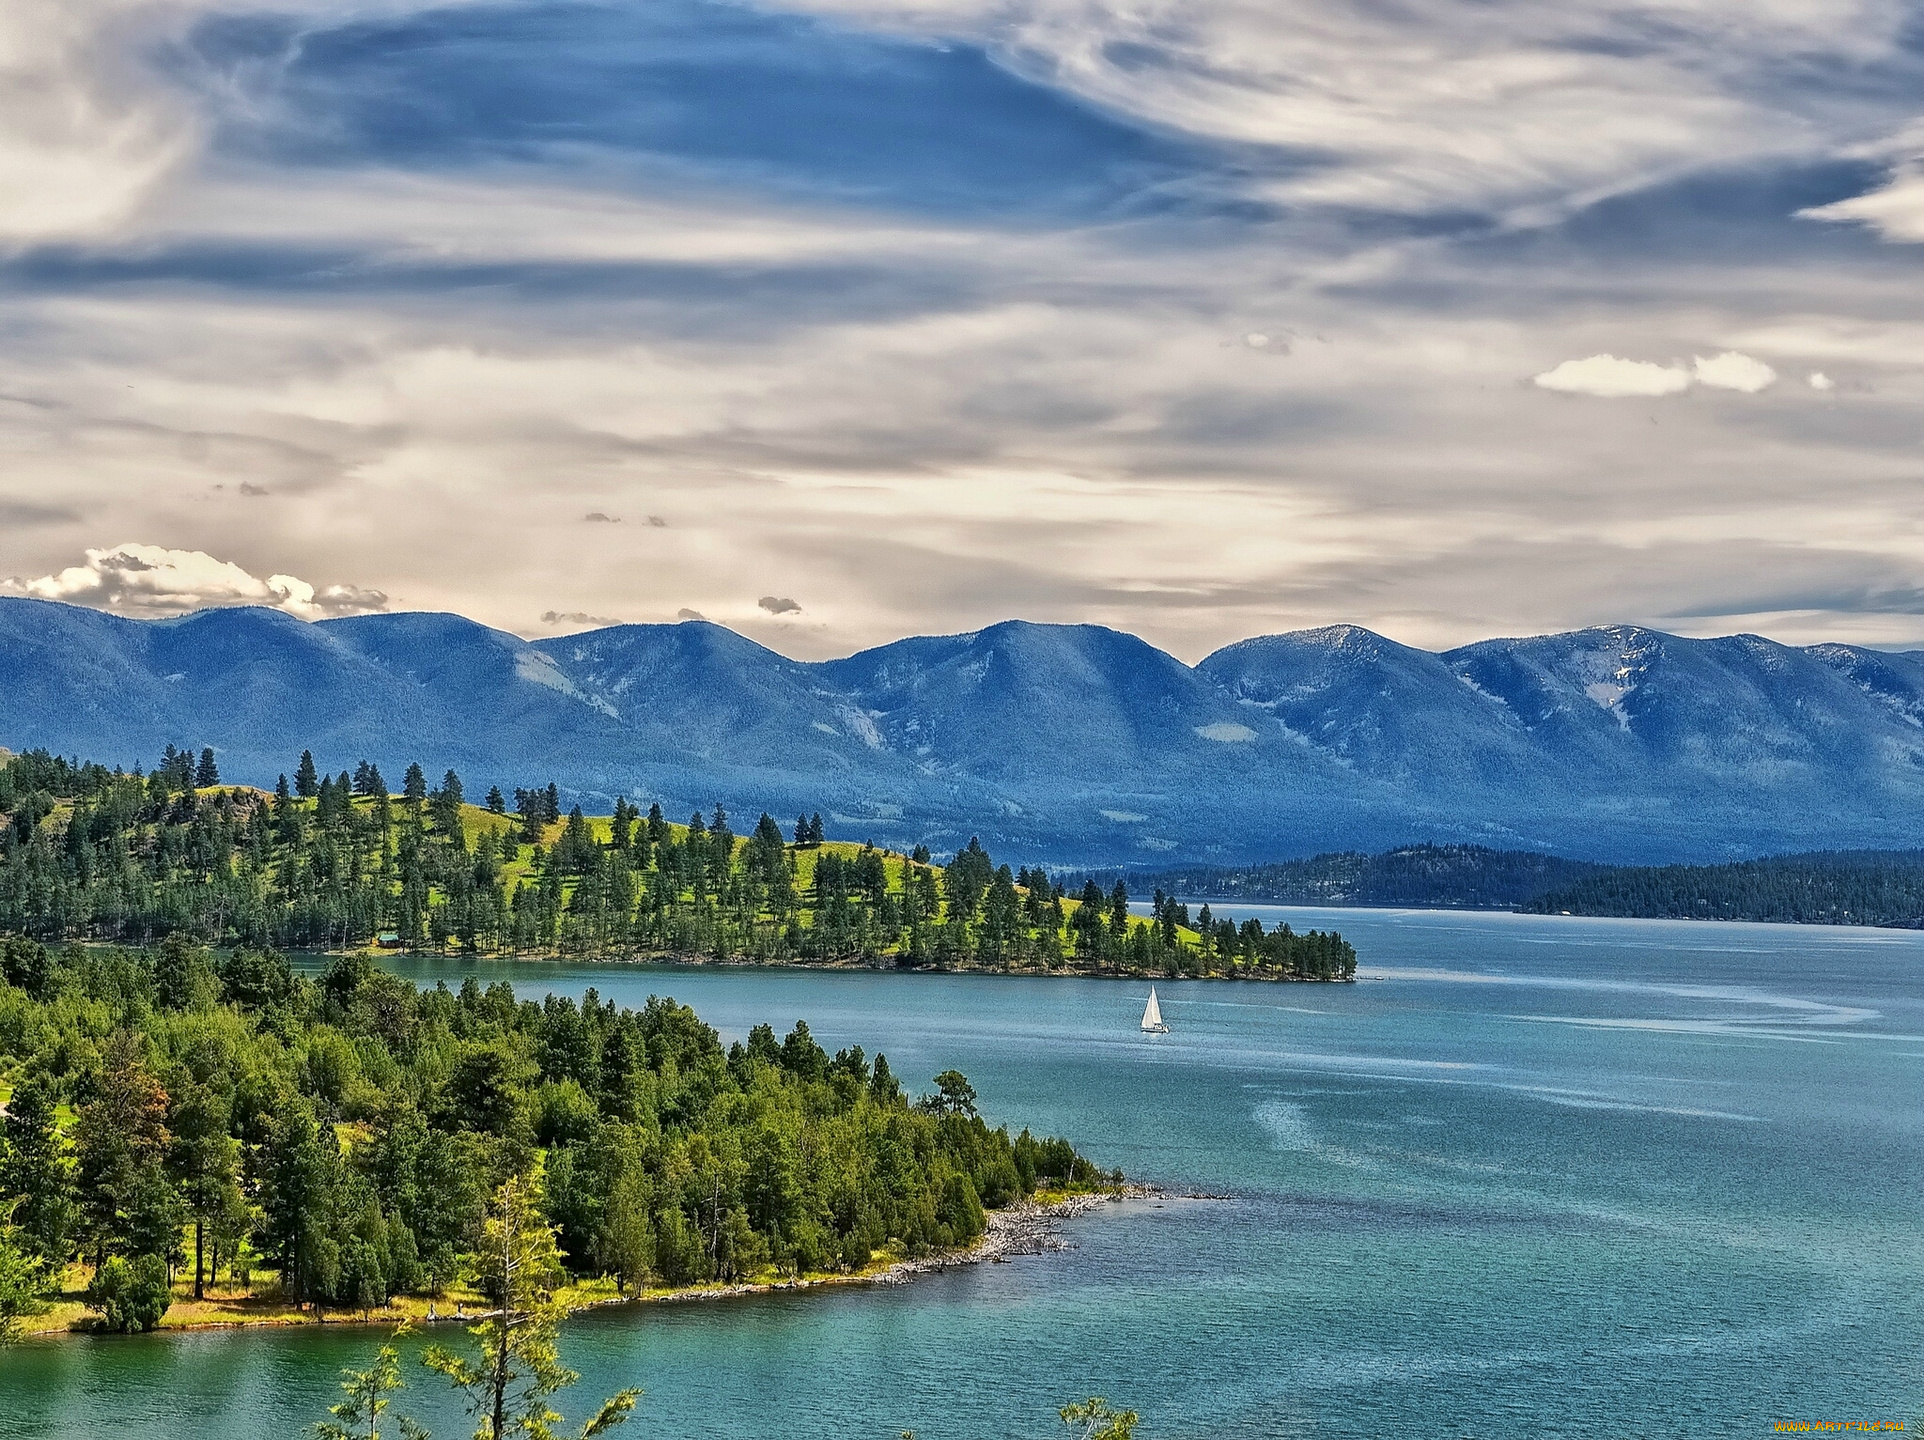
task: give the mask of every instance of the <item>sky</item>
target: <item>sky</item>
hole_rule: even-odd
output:
[[[823,0],[418,4],[405,0],[9,0],[0,10],[0,589],[149,616],[244,602],[315,618],[389,608],[453,610],[528,637],[701,615],[803,659],[1015,617],[1126,628],[1190,661],[1240,637],[1347,621],[1426,647],[1599,624],[1924,646],[1924,28],[1913,6],[1870,0],[1558,0]]]

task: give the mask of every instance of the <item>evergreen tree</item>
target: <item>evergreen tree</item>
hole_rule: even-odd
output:
[[[220,777],[214,750],[210,747],[206,747],[201,750],[193,784],[198,788],[209,788],[220,785]]]
[[[599,1264],[616,1276],[618,1290],[644,1284],[655,1263],[655,1243],[649,1216],[653,1190],[640,1166],[624,1166],[610,1187],[594,1244],[594,1255]]]
[[[418,762],[411,762],[404,776],[403,799],[413,803],[418,803],[425,800],[427,795],[427,785],[424,772]]]
[[[153,1240],[153,1235],[137,1236],[147,1200],[163,1164],[171,1138],[166,1126],[167,1094],[146,1066],[139,1037],[126,1030],[110,1035],[102,1050],[100,1068],[91,1078],[92,1097],[79,1108],[74,1134],[80,1217],[85,1240],[97,1266],[109,1255],[132,1250],[139,1239]]]
[[[405,1387],[400,1375],[398,1346],[392,1340],[379,1349],[375,1364],[364,1371],[342,1370],[341,1388],[348,1398],[328,1408],[333,1420],[319,1423],[314,1427],[321,1440],[381,1440],[381,1418],[390,1406],[392,1393]],[[428,1432],[403,1416],[397,1423],[402,1440],[428,1440]],[[394,1333],[397,1340],[408,1332],[404,1325]]]
[[[8,1206],[0,1202],[0,1348],[18,1339],[22,1319],[45,1311],[45,1306],[37,1297],[48,1281],[48,1271],[43,1259],[7,1217]]]
[[[304,750],[298,764],[294,784],[295,792],[301,799],[313,799],[319,794],[319,775],[310,750]]]
[[[496,815],[504,815],[506,811],[505,797],[497,784],[489,789],[486,799],[486,807],[489,812]]]
[[[194,1298],[204,1298],[206,1273],[204,1262],[208,1229],[241,1203],[237,1184],[239,1148],[229,1132],[230,1114],[227,1099],[204,1084],[190,1080],[174,1094],[169,1120],[172,1138],[168,1169],[177,1184],[194,1228]]]
[[[1136,1411],[1116,1411],[1101,1397],[1091,1397],[1086,1401],[1062,1407],[1059,1413],[1064,1424],[1073,1434],[1074,1440],[1131,1440],[1141,1419]]]
[[[63,1154],[55,1118],[57,1098],[51,1079],[39,1071],[30,1071],[14,1089],[0,1124],[0,1208],[12,1205],[11,1222],[18,1227],[20,1244],[57,1273],[68,1257],[76,1216],[72,1167]]]
[[[445,833],[452,833],[459,824],[464,795],[462,783],[454,770],[450,769],[445,773],[442,785],[432,796],[430,807],[433,822],[437,828]]]
[[[494,1311],[470,1329],[479,1353],[472,1360],[435,1345],[423,1356],[426,1364],[452,1381],[477,1421],[476,1440],[509,1440],[513,1435],[548,1440],[562,1417],[549,1407],[550,1398],[580,1378],[559,1362],[558,1327],[566,1311],[553,1294],[563,1277],[553,1229],[541,1216],[533,1182],[517,1176],[503,1183],[490,1202],[477,1255],[477,1278]],[[628,1389],[608,1399],[578,1433],[585,1440],[624,1422],[640,1390]]]

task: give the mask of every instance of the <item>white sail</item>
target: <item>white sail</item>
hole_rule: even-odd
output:
[[[1141,1022],[1142,1031],[1152,1033],[1168,1033],[1168,1027],[1162,1019],[1156,993],[1153,986]]]

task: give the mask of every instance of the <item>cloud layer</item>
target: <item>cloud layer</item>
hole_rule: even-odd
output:
[[[1613,620],[1924,645],[1924,620],[1888,598],[1924,591],[1915,412],[1924,399],[1924,305],[1913,276],[1924,224],[1916,102],[1924,75],[1906,7],[1869,0],[1768,0],[1754,7],[1309,0],[787,0],[755,7],[677,0],[634,6],[253,0],[25,0],[0,10],[0,279],[10,298],[0,374],[0,565],[27,591],[153,615],[209,603],[260,603],[311,616],[393,605],[454,609],[523,633],[699,613],[808,655],[1016,615],[1122,625],[1192,657],[1239,635],[1346,619],[1423,644]]]

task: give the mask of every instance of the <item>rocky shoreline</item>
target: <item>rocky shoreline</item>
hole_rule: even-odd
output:
[[[1060,1232],[1060,1222],[1127,1199],[1159,1198],[1162,1192],[1150,1186],[1126,1185],[1118,1189],[1077,1194],[1050,1201],[1021,1200],[987,1213],[985,1233],[971,1246],[898,1261],[876,1270],[856,1274],[803,1277],[790,1280],[705,1286],[596,1300],[581,1308],[647,1303],[682,1303],[842,1285],[882,1285],[906,1283],[919,1276],[985,1263],[1002,1263],[1014,1257],[1074,1249],[1073,1243]]]

